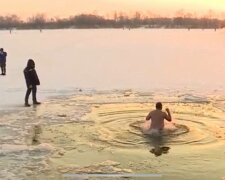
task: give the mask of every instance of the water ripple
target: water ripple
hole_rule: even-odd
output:
[[[90,139],[115,146],[130,147],[137,147],[151,143],[151,137],[143,133],[142,128],[144,122],[145,124],[145,118],[152,104],[135,103],[125,104],[122,103],[118,104],[103,104],[97,107],[98,108],[93,107],[92,111],[87,118],[91,118],[95,123],[94,125],[87,128],[87,131],[90,132]],[[168,144],[180,145],[185,144],[202,145],[211,143],[215,143],[221,139],[225,139],[224,136],[225,133],[223,127],[222,129],[221,111],[212,105],[211,104],[181,103],[175,103],[169,105],[174,112],[173,116],[174,118],[173,123],[166,122],[165,129],[162,134],[162,136]],[[95,135],[92,136],[91,132],[95,132]]]

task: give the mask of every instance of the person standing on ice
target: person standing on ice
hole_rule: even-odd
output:
[[[34,106],[35,105],[41,104],[41,103],[37,101],[36,96],[37,89],[37,85],[40,85],[40,82],[37,74],[35,68],[35,62],[31,59],[29,59],[27,63],[27,65],[23,72],[24,72],[25,82],[26,80],[27,89],[25,97],[25,106],[28,107],[31,105],[28,102],[29,96],[32,90],[32,97]]]
[[[6,60],[7,54],[2,47],[1,49],[0,47],[0,63],[2,74],[0,75],[6,75]]]

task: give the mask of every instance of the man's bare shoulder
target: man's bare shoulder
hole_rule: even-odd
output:
[[[157,110],[154,110],[150,111],[150,114],[154,114],[156,111]]]
[[[163,111],[162,112],[163,116],[165,116],[166,118],[167,114],[167,113]]]
[[[155,109],[157,110],[153,110],[149,113],[152,114],[165,115],[166,115],[166,113],[160,110]]]

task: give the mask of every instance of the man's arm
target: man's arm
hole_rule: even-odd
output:
[[[168,121],[172,121],[172,117],[169,109],[167,107],[166,110],[167,113],[165,113],[165,119]]]
[[[150,120],[151,118],[151,113],[150,111],[146,118],[146,120]]]

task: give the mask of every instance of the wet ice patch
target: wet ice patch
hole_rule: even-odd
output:
[[[181,102],[209,102],[209,101],[206,97],[198,96],[191,94],[182,94],[178,96]]]
[[[57,149],[55,148],[51,145],[46,143],[42,143],[37,146],[20,145],[10,144],[1,144],[0,147],[0,153],[1,155],[18,154],[25,152],[25,151],[29,153],[30,152],[34,151],[38,152],[38,151],[40,152],[51,153]]]
[[[113,161],[109,160],[99,163],[97,163],[92,165],[80,167],[79,166],[65,167],[67,166],[60,167],[58,168],[60,172],[65,173],[71,172],[70,173],[74,172],[78,174],[84,173],[88,174],[89,173],[99,173],[103,174],[112,173],[131,173],[132,171],[131,169],[127,169],[121,168],[119,167],[120,163]]]

